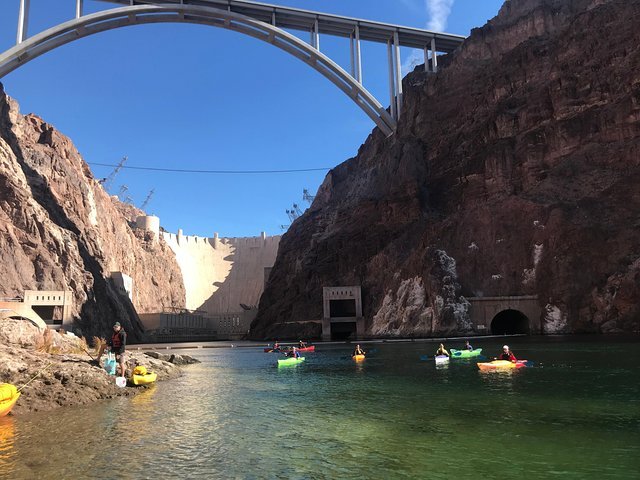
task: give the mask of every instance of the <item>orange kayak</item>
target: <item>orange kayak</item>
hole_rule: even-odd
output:
[[[522,368],[526,367],[527,360],[519,360],[515,362],[504,360],[494,360],[496,361],[482,363],[482,362],[477,363],[478,367],[481,371],[503,371]]]
[[[365,359],[365,355],[354,355],[352,358],[357,362],[363,361]]]

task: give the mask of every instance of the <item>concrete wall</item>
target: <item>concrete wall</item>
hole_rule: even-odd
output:
[[[272,267],[276,257],[280,236],[267,236],[240,238],[219,238],[216,233],[212,238],[192,236],[185,236],[180,229],[177,235],[162,231],[161,235],[175,254],[183,276],[186,293],[186,308],[190,310],[202,310],[209,316],[233,313],[240,315],[243,311],[241,304],[252,307],[257,305],[264,288],[265,268]]]
[[[527,296],[485,297],[477,297],[467,298],[471,305],[470,312],[471,319],[474,330],[480,334],[489,334],[491,331],[491,323],[497,314],[505,310],[515,310],[524,314],[529,319],[530,333],[535,334],[542,333],[541,326],[541,321],[542,311],[537,296],[533,295]]]
[[[341,286],[339,287],[323,287],[323,305],[322,340],[331,340],[332,328],[332,324],[339,323],[355,323],[356,327],[356,338],[363,338],[365,326],[362,314],[361,286]],[[355,317],[331,317],[331,300],[349,300],[354,302]]]
[[[248,333],[251,322],[257,313],[256,309],[239,313],[233,313],[208,316],[201,312],[180,311],[145,314],[138,315],[145,330],[145,341],[154,342],[203,341],[237,339],[242,338]]]
[[[60,327],[71,330],[73,320],[71,314],[71,310],[73,303],[73,296],[71,291],[62,291],[26,290],[24,293],[24,304],[30,307],[37,306],[56,306],[62,309],[62,320],[61,324],[56,324],[55,329]]]
[[[47,325],[37,313],[31,309],[31,306],[21,302],[12,301],[10,302],[0,301],[0,320],[7,318],[23,317],[27,319],[36,326],[41,329],[46,329]]]

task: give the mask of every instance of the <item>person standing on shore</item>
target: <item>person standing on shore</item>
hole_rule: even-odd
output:
[[[119,322],[116,322],[113,327],[113,333],[111,337],[107,342],[107,344],[116,356],[116,360],[120,369],[121,377],[125,377],[126,357],[125,351],[126,345],[126,333]]]

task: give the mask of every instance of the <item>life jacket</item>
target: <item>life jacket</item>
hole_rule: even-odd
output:
[[[114,332],[114,333],[111,340],[113,349],[119,349],[122,345],[121,333],[123,332],[122,328],[119,332]]]

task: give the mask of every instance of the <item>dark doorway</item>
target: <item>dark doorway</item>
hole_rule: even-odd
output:
[[[529,334],[530,330],[529,319],[521,312],[516,310],[508,309],[500,312],[494,317],[491,323],[491,333],[497,335],[524,334]]]
[[[339,341],[343,341],[348,340],[351,338],[355,338],[357,334],[356,322],[339,322],[333,323],[332,321],[331,326],[331,340]]]
[[[56,325],[62,325],[62,319],[60,315],[57,315],[58,311],[55,306],[41,305],[32,305],[32,310],[38,314],[47,324]]]
[[[352,317],[356,317],[356,304],[355,299],[344,299],[340,300],[330,300],[330,318]]]

